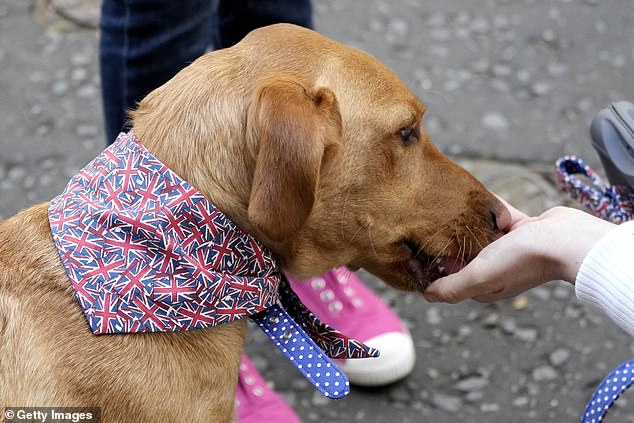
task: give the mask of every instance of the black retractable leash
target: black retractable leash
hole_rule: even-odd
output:
[[[593,147],[596,149],[607,176],[609,183],[604,182],[580,159],[574,156],[565,156],[556,162],[556,174],[559,185],[569,196],[583,205],[596,216],[618,224],[634,219],[634,103],[624,102],[615,102],[599,112],[592,121],[590,132]],[[609,410],[623,392],[634,384],[634,358],[619,365],[599,385],[588,402],[580,423],[600,423]],[[578,175],[586,178],[581,179]]]

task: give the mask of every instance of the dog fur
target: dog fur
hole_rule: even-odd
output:
[[[476,179],[441,154],[430,142],[422,125],[424,106],[393,73],[368,54],[340,44],[307,29],[283,24],[255,30],[233,48],[216,51],[201,57],[162,86],[149,94],[132,114],[134,134],[159,159],[196,188],[243,229],[251,233],[276,253],[284,269],[298,278],[307,278],[344,264],[354,270],[363,267],[398,289],[423,291],[432,275],[412,255],[432,257],[451,256],[467,260],[497,236],[509,213]],[[88,327],[52,241],[45,204],[40,203],[0,223],[0,406],[98,406],[105,422],[205,421],[224,422],[232,421],[239,362],[246,334],[244,320],[202,330],[167,333],[94,336]]]

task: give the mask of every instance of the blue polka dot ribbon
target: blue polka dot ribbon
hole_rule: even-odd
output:
[[[279,286],[280,304],[272,306],[266,310],[251,317],[287,358],[311,384],[327,397],[335,399],[345,397],[349,392],[349,382],[346,376],[331,359],[379,357],[379,351],[347,336],[318,320],[312,312],[301,302],[299,298],[292,290],[286,278],[283,274]]]
[[[612,407],[621,394],[629,388],[634,382],[634,359],[621,364],[615,369],[602,381],[593,394],[587,405],[580,423],[600,423],[607,414],[608,410]]]
[[[252,318],[290,361],[310,383],[327,397],[337,399],[346,396],[350,391],[348,378],[302,329],[281,306],[276,305]]]

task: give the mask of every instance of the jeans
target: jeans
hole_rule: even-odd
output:
[[[184,67],[203,54],[209,48],[218,49],[232,46],[252,30],[261,26],[284,22],[297,24],[308,28],[312,28],[312,9],[310,0],[104,0],[101,13],[100,64],[103,103],[107,143],[112,143],[120,131],[129,129],[125,110],[134,109],[139,101],[147,94],[167,81]]]

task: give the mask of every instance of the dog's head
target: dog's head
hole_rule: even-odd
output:
[[[399,289],[421,290],[439,276],[458,269],[498,235],[508,222],[508,211],[474,177],[442,155],[431,142],[423,126],[424,105],[409,91],[402,81],[372,56],[335,42],[312,31],[290,25],[277,25],[255,30],[233,48],[212,53],[195,62],[166,85],[147,96],[134,116],[138,137],[163,160],[204,193],[240,225],[250,231],[278,253],[287,271],[302,279],[344,264],[354,269],[362,267]],[[177,151],[185,147],[173,140],[180,137],[165,125],[181,128],[190,141],[187,154]],[[172,157],[185,155],[175,163]]]

